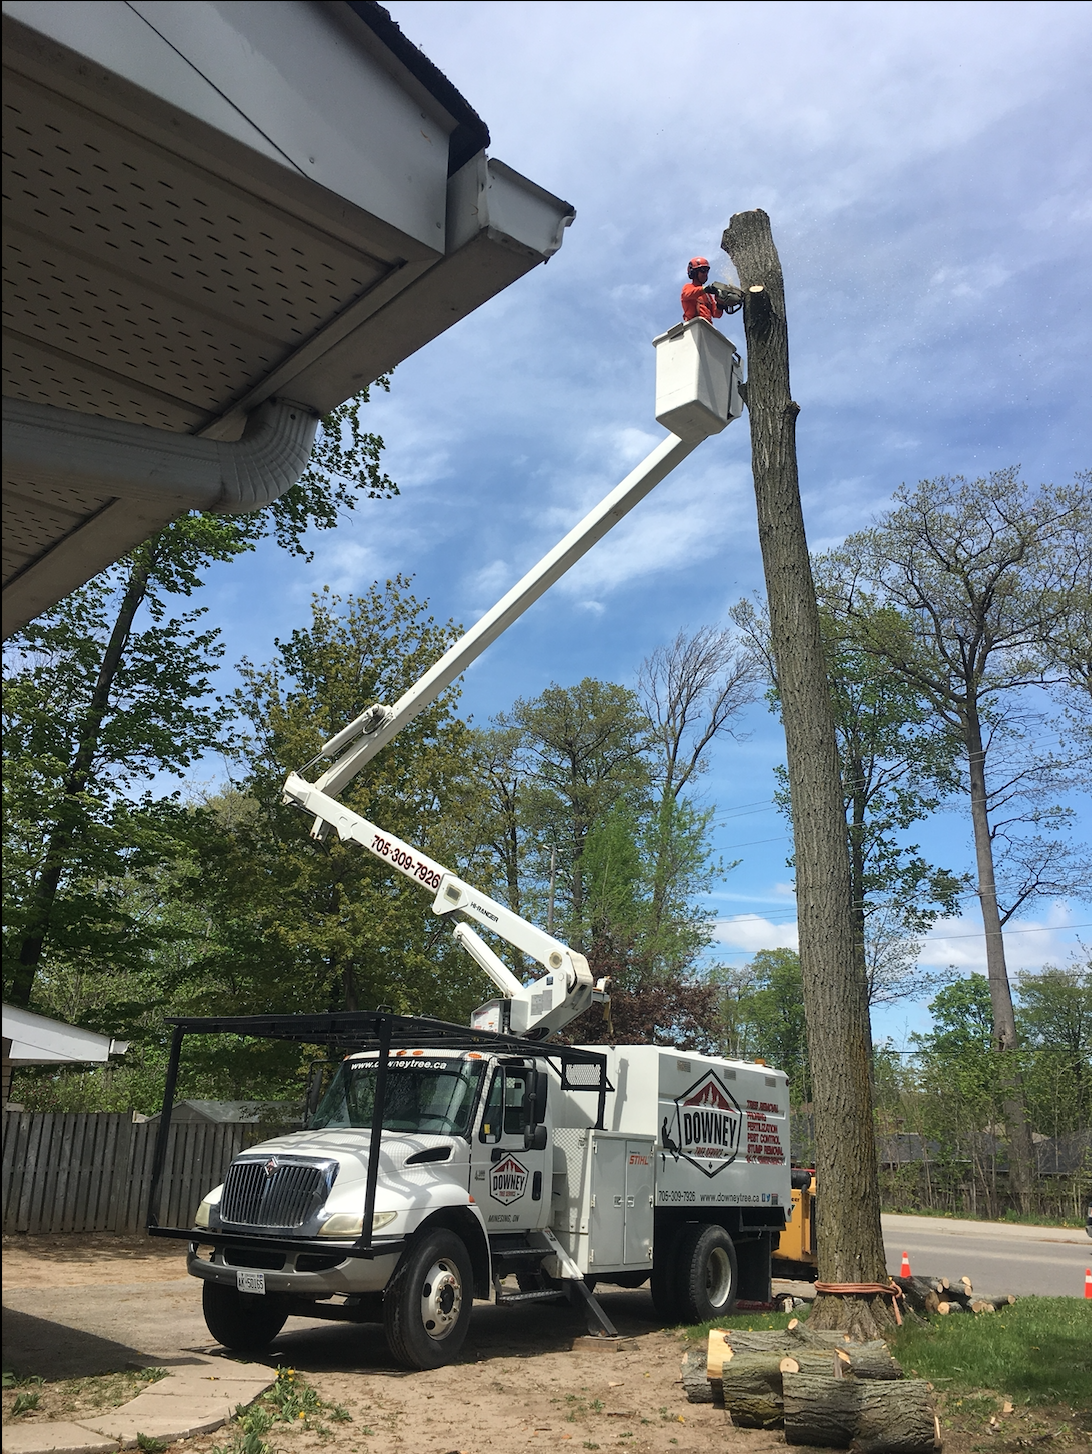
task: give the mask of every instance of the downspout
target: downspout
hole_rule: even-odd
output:
[[[3,462],[5,474],[17,474],[37,482],[176,507],[176,513],[192,509],[229,514],[251,513],[270,504],[298,482],[310,455],[319,419],[307,407],[280,399],[264,402],[249,416],[242,437],[235,442],[204,439],[5,397],[3,401]]]

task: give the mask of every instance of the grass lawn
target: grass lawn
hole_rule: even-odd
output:
[[[908,1323],[890,1339],[894,1353],[908,1374],[928,1379],[947,1394],[968,1394],[983,1390],[997,1391],[1017,1404],[1036,1405],[1066,1404],[1077,1410],[1092,1409],[1092,1303],[1082,1299],[1028,1297],[1001,1313],[931,1319],[928,1323]]]

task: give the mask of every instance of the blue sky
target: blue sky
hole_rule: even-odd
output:
[[[223,629],[230,659],[268,657],[273,639],[304,620],[311,592],[327,583],[345,593],[399,570],[412,573],[437,614],[469,624],[663,436],[653,417],[653,337],[676,320],[686,258],[696,251],[711,257],[714,277],[732,277],[718,239],[732,212],[760,205],[770,213],[786,276],[802,491],[811,547],[820,550],[871,521],[901,481],[1021,464],[1027,479],[1065,481],[1092,461],[1087,400],[1092,199],[1092,6],[1082,3],[593,4],[394,0],[392,16],[471,100],[492,130],[491,153],[576,205],[577,218],[557,256],[402,365],[369,412],[402,496],[366,506],[332,535],[319,536],[310,567],[265,550],[212,576],[205,602]],[[463,702],[477,722],[556,681],[567,685],[587,674],[632,683],[643,656],[683,628],[724,621],[729,605],[761,584],[745,419],[705,444],[467,675]],[[783,745],[775,718],[755,707],[746,742],[719,744],[703,786],[721,811],[720,844],[742,861],[714,902],[722,921],[718,952],[738,963],[757,948],[795,942],[785,826],[768,801]],[[1012,969],[1064,960],[1092,906],[1039,905],[1009,938]],[[934,931],[922,960],[969,970],[983,965],[978,921],[971,915]],[[969,826],[961,813],[943,812],[914,835],[929,856],[955,869],[970,867]],[[901,1006],[878,1017],[877,1030],[897,1039],[928,1022],[922,1006]],[[722,326],[742,343],[737,319]]]

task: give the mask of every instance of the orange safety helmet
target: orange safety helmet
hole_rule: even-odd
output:
[[[687,269],[688,276],[692,278],[695,271],[702,269],[708,270],[710,266],[708,259],[699,256],[691,259],[688,264]]]

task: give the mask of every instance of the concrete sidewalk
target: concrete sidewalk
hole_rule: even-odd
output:
[[[138,1434],[168,1442],[214,1431],[233,1417],[239,1404],[246,1407],[272,1386],[276,1372],[266,1367],[192,1353],[168,1366],[167,1375],[122,1406],[71,1421],[22,1421],[9,1424],[3,1430],[4,1454],[108,1454],[137,1447]]]
[[[885,1213],[881,1217],[884,1233],[890,1235],[911,1231],[930,1232],[951,1236],[996,1239],[1002,1242],[1049,1242],[1074,1244],[1092,1252],[1092,1241],[1081,1227],[1068,1228],[1016,1223],[989,1222],[965,1219]]]

